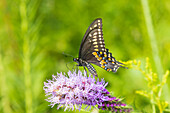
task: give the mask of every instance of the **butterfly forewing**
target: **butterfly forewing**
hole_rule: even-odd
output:
[[[93,51],[103,51],[105,50],[105,46],[103,37],[102,26],[102,20],[103,19],[99,18],[95,20],[94,20],[87,30],[83,38],[79,51],[79,58],[82,58],[84,60],[90,60],[92,57],[91,56],[95,57],[92,54]]]

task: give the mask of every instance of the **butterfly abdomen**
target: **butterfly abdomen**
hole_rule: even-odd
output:
[[[90,72],[91,73],[93,73],[91,74],[97,76],[97,73],[95,69],[90,63],[86,62],[86,66]]]

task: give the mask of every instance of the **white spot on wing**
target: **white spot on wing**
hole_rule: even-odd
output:
[[[110,57],[110,54],[108,54],[108,57]]]
[[[97,38],[97,36],[93,36],[93,38]]]
[[[94,27],[97,27],[97,24],[95,24]]]
[[[98,43],[96,42],[92,43],[95,45]]]
[[[98,48],[98,45],[93,46],[96,48]]]
[[[92,35],[97,35],[97,32],[96,32]]]
[[[97,41],[96,37],[95,39],[91,40],[93,41]]]

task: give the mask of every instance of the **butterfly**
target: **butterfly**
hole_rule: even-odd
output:
[[[118,62],[112,55],[106,47],[105,49],[105,43],[103,38],[102,25],[102,20],[101,18],[97,18],[91,23],[86,32],[82,40],[79,50],[79,57],[77,58],[73,58],[73,61],[78,63],[77,67],[78,66],[83,66],[84,68],[87,67],[91,74],[97,76],[97,73],[95,69],[90,63],[94,64],[98,66],[99,66],[107,71],[117,72],[117,70],[119,67],[123,67],[123,63]]]

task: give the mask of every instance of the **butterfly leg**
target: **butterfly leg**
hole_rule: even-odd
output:
[[[72,68],[73,71],[75,65],[75,63]]]
[[[78,73],[79,67],[79,65],[76,65],[76,73]]]
[[[84,65],[83,67],[87,75],[87,71]]]
[[[79,67],[77,64],[75,69],[76,71],[76,73],[78,73]],[[72,69],[73,70],[75,65],[74,65]]]
[[[66,66],[68,70],[70,70],[67,63],[66,62]],[[74,67],[74,66],[73,65],[73,67]]]

